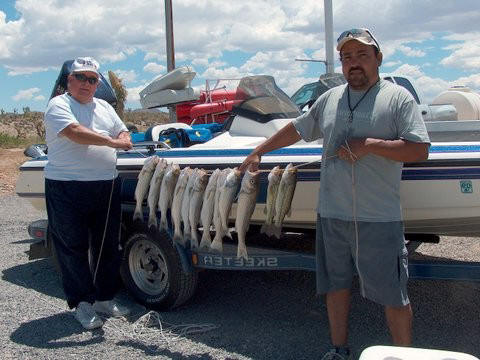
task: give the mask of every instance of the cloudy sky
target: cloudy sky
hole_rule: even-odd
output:
[[[40,111],[44,110],[63,61],[79,56],[94,56],[101,64],[101,71],[106,75],[108,70],[112,70],[122,79],[128,90],[128,108],[139,109],[138,92],[155,77],[166,72],[164,5],[163,0],[0,0],[0,109],[21,112],[24,107]],[[326,69],[322,63],[296,62],[295,58],[325,59],[323,0],[244,0],[240,1],[200,0],[173,0],[176,65],[192,65],[197,74],[193,84],[197,87],[204,87],[205,79],[234,78],[255,74],[268,74],[274,76],[278,85],[289,95],[305,83],[315,81]],[[466,85],[480,93],[480,0],[333,0],[334,33],[336,38],[341,31],[355,27],[367,27],[377,36],[384,54],[384,62],[380,70],[385,73],[393,72],[411,76],[423,93],[425,102],[431,101],[441,92],[453,85]],[[340,71],[337,53],[335,71]]]

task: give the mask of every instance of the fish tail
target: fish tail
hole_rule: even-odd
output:
[[[219,253],[223,253],[223,236],[217,230],[217,233],[214,238],[210,246],[210,249],[214,251]]]
[[[175,232],[173,235],[173,242],[174,242],[181,245],[185,245],[185,241],[184,243],[182,234]]]
[[[209,229],[205,229],[204,227],[200,244],[200,249],[209,249],[211,245],[212,242]]]
[[[278,239],[280,239],[282,232],[282,226],[280,225],[272,224],[271,227],[270,231],[271,231],[269,236],[274,236]]]
[[[260,233],[265,234],[268,236],[271,236],[272,234],[272,229],[271,231],[272,225],[273,224],[269,224],[265,223],[261,226],[260,231]]]
[[[168,225],[166,216],[165,216],[162,214],[161,216],[159,228],[159,231],[163,230],[167,230],[168,229]]]
[[[183,242],[186,247],[191,241],[191,234],[190,227],[188,226],[184,226],[183,237]]]
[[[152,227],[152,226],[156,228],[157,228],[157,219],[154,213],[150,213],[148,223],[148,228]]]
[[[190,242],[191,244],[191,249],[197,249],[199,248],[198,237],[196,230],[192,230],[192,234]]]
[[[244,244],[239,243],[237,249],[237,258],[242,258],[246,260],[248,260],[248,257],[246,245]]]
[[[139,220],[143,222],[143,217],[141,204],[140,206],[136,206],[135,209],[133,216],[133,221]]]

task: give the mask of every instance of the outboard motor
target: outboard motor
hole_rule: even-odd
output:
[[[45,144],[34,144],[27,147],[24,151],[24,155],[28,157],[35,158],[41,157],[47,155],[47,145]]]
[[[104,100],[114,107],[115,107],[117,103],[117,99],[115,94],[112,88],[104,76],[100,72],[99,77],[99,83],[96,91],[94,95],[96,97]],[[68,60],[64,62],[59,75],[55,83],[55,85],[51,94],[50,99],[54,97],[62,94],[67,91],[67,78],[70,73],[71,66],[74,60]]]

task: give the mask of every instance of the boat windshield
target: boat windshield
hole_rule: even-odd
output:
[[[307,84],[303,86],[292,95],[291,99],[300,109],[304,109],[306,106],[310,107],[320,95],[332,88],[347,83],[343,75],[344,74],[333,73],[335,74],[322,74],[317,82]]]
[[[263,123],[267,122],[273,119],[288,118],[294,118],[302,114],[298,108],[284,92],[277,86],[273,77],[265,75],[259,75],[257,76],[251,76],[242,78],[237,88],[236,97],[239,103],[232,108],[232,113]]]

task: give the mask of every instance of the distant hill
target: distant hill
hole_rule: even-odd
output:
[[[4,113],[0,114],[0,134],[23,139],[34,137],[39,137],[44,139],[45,133],[43,122],[43,112],[30,111],[24,114],[12,113]],[[145,110],[142,109],[138,110],[125,110],[123,122],[127,125],[131,124],[136,126],[139,131],[144,131],[153,125],[168,123],[169,119],[168,113],[162,112],[154,109],[150,110]]]

